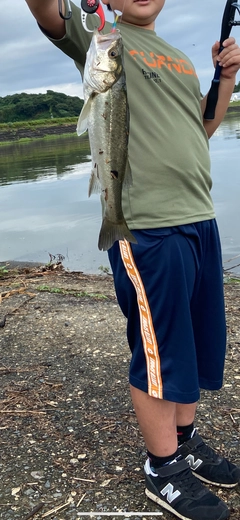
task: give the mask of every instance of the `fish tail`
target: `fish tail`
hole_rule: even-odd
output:
[[[104,217],[101,228],[99,236],[98,246],[99,250],[105,251],[111,248],[115,241],[123,240],[125,239],[130,242],[137,243],[137,241],[133,235],[128,228],[125,219],[120,224],[116,224],[112,222],[105,217]]]

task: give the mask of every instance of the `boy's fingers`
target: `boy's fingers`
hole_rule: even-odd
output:
[[[224,46],[222,47],[227,47],[232,44],[236,43],[236,41],[234,37],[230,37],[224,41],[222,45]]]
[[[225,58],[225,57],[229,57],[232,53],[236,53],[236,51],[240,50],[238,45],[235,43],[236,44],[232,44],[226,48],[226,46],[221,52],[218,57],[218,60],[221,60]]]
[[[240,66],[240,49],[236,49],[236,50],[229,53],[225,58],[221,59],[218,58],[219,64],[224,67],[229,67],[232,65],[238,65],[238,69]]]
[[[214,61],[219,54],[220,44],[221,43],[217,41],[212,47],[212,57]]]
[[[226,53],[239,46],[236,43],[236,42],[235,38],[231,37],[230,37],[223,42],[222,47],[224,48],[219,55],[219,56],[223,56],[227,54]],[[216,41],[212,48],[213,55],[214,54],[218,54],[218,53],[220,46],[220,42],[218,41]],[[223,54],[224,53],[226,54]]]

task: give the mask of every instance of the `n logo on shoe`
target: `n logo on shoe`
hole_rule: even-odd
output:
[[[194,456],[190,454],[184,459],[188,462],[188,463],[192,470],[197,470],[198,468],[203,462],[201,459],[197,459],[195,463],[195,461]]]
[[[176,490],[174,493],[174,488],[172,484],[170,483],[169,483],[161,490],[161,494],[164,496],[167,495],[167,501],[171,504],[173,501],[174,500],[180,496],[181,494],[179,490]]]

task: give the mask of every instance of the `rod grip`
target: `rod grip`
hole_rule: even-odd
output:
[[[218,93],[220,81],[218,80],[213,80],[208,94],[206,108],[204,114],[204,119],[207,120],[214,120],[215,116],[215,111],[218,99]]]

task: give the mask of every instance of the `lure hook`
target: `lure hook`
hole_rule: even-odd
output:
[[[70,0],[66,0],[66,4],[68,12],[64,16],[62,8],[62,0],[58,0],[58,4],[59,12],[60,17],[64,20],[69,20],[71,18],[72,14],[71,6],[70,4]]]
[[[81,13],[82,23],[84,27],[85,31],[91,32],[93,31],[89,30],[86,24],[87,15],[90,14],[95,14],[95,13],[99,16],[100,20],[100,26],[98,27],[98,31],[100,31],[104,28],[105,22],[105,16],[104,11],[101,4],[99,0],[81,0]]]

